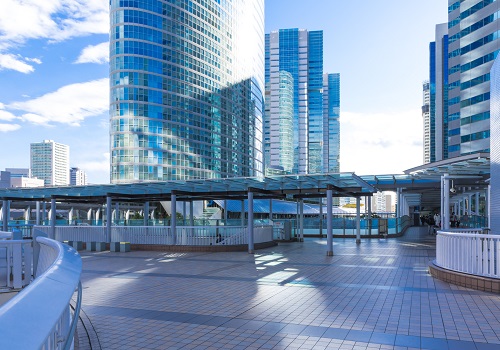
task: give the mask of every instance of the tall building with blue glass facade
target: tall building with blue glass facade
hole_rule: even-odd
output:
[[[189,0],[110,0],[110,129],[111,183],[263,175],[263,170],[264,14],[264,0],[203,0],[194,2]]]
[[[499,34],[500,22],[499,18],[500,8],[500,2],[495,0],[448,0],[448,38],[449,42],[448,53],[449,64],[448,87],[448,156],[452,157],[480,152],[489,152],[490,148],[490,70],[500,48]]]
[[[323,79],[323,164],[323,173],[335,173],[340,172],[340,87],[340,73],[334,73],[332,74],[324,74]]]
[[[449,136],[448,125],[448,33],[447,23],[436,25],[435,37],[435,41],[430,43],[429,48],[430,67],[429,76],[429,137],[428,157],[423,157],[431,162],[442,160],[448,158],[448,140]],[[424,144],[424,155],[426,151],[425,142]]]
[[[280,117],[279,104],[275,102],[279,97],[280,91],[280,72],[288,72],[291,76],[293,83],[293,163],[292,173],[308,174],[319,173],[323,171],[323,130],[324,126],[323,115],[323,31],[311,31],[300,29],[283,29],[266,34],[265,47],[266,59],[265,64],[266,90],[266,96],[271,102],[266,115],[266,125],[272,125]],[[265,166],[273,168],[279,166],[269,157],[270,162]],[[269,133],[270,139],[265,142],[273,143],[274,135]],[[289,151],[283,150],[283,154]]]

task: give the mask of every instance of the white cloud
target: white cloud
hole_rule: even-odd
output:
[[[0,54],[0,70],[7,69],[14,70],[23,73],[30,73],[34,71],[34,67],[33,66],[28,64],[22,60],[22,57],[10,54]]]
[[[52,92],[31,100],[20,102],[15,102],[8,105],[8,108],[18,110],[25,112],[21,118],[26,121],[36,124],[47,125],[51,125],[55,123],[59,123],[77,126],[87,117],[96,116],[107,111],[109,107],[109,80],[106,78],[87,82],[68,85],[60,88],[56,91]]]
[[[422,164],[423,155],[422,142],[423,129],[421,111],[417,110],[405,111],[397,113],[375,113],[369,114],[346,112],[341,112],[341,124],[340,128],[341,142],[341,154],[340,165],[342,171],[353,172],[359,175],[376,174],[401,174],[405,170]]]
[[[11,121],[17,118],[15,115],[7,111],[3,110],[1,104],[0,105],[0,121]]]
[[[61,41],[73,37],[91,34],[103,34],[108,33],[109,28],[109,1],[98,0],[2,0],[0,15],[0,50],[5,50],[15,45],[22,44],[27,40],[45,38],[51,41]]]
[[[101,64],[109,62],[109,42],[105,42],[94,46],[90,45],[84,48],[75,63],[96,63]]]
[[[0,122],[0,132],[8,132],[17,130],[21,128],[21,126],[17,124],[1,124]]]

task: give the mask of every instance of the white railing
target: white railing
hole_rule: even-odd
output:
[[[55,226],[55,240],[60,242],[67,241],[96,242],[106,242],[106,227],[100,226]],[[44,233],[50,236],[51,234],[51,226],[35,226],[34,229]]]
[[[452,232],[438,231],[436,242],[436,265],[446,269],[469,274],[488,277],[500,278],[500,235],[496,235],[473,233]]]
[[[33,274],[32,267],[32,255],[33,257],[31,240],[0,240],[0,288],[15,289],[21,289],[30,283]]]
[[[129,242],[132,244],[148,244],[169,245],[173,244],[173,238],[170,234],[170,226],[113,226],[111,229],[111,242]]]
[[[36,237],[34,243],[39,245],[39,255],[36,277],[30,284],[0,308],[0,328],[2,332],[0,339],[0,349],[72,349],[74,331],[81,303],[81,289],[80,278],[82,267],[81,258],[74,249],[53,240],[43,237]],[[77,286],[78,288],[78,299],[73,318],[70,311],[70,302]]]
[[[175,236],[172,235],[170,226],[111,226],[111,242],[130,242],[131,244],[186,245],[192,245],[196,246],[205,245],[237,245],[248,244],[247,226],[177,226]],[[59,241],[106,242],[106,227],[98,226],[55,226],[55,239]],[[269,242],[273,240],[272,233],[272,226],[256,226],[254,229],[254,243]],[[50,235],[51,230],[51,226],[36,226],[36,229]]]
[[[254,227],[254,243],[262,243],[269,242],[273,241],[273,227],[271,226],[261,226],[257,227]]]

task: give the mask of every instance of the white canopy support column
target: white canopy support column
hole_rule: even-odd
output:
[[[269,220],[273,220],[273,208],[272,203],[273,205],[272,199],[269,199]]]
[[[450,228],[450,204],[449,199],[450,189],[450,185],[449,181],[448,174],[444,174],[441,178],[443,183],[442,189],[443,188],[442,194],[443,200],[443,206],[442,211],[443,213],[441,218],[442,226],[443,230],[446,230]]]
[[[100,207],[98,207],[95,211],[95,224],[97,227],[98,223],[98,222],[100,218]]]
[[[371,197],[365,197],[365,201],[367,206],[367,219],[368,231],[368,235],[371,236],[372,228],[372,214],[371,201]]]
[[[9,201],[4,199],[2,202],[2,220],[3,226],[2,230],[5,232],[9,231],[8,230],[8,223],[10,215]]]
[[[320,219],[319,222],[319,232],[321,239],[323,235],[323,202],[321,197],[319,200]]]
[[[360,197],[356,197],[356,243],[359,244],[361,243],[360,232]]]
[[[254,254],[254,232],[253,211],[253,192],[249,191],[248,194],[248,232],[247,230],[248,236],[248,253],[250,254]]]
[[[224,199],[224,219],[225,223],[227,223],[228,217],[227,199]]]
[[[475,213],[478,217],[480,214],[479,208],[480,198],[480,192],[476,192],[475,197]]]
[[[68,224],[71,225],[73,224],[73,215],[74,211],[73,207],[71,207],[68,213]]]
[[[327,219],[326,217],[327,225],[327,256],[333,256],[333,226],[332,219],[333,221],[332,208],[332,195],[333,191],[330,185],[327,189]]]
[[[176,245],[177,241],[176,226],[176,215],[177,211],[176,204],[176,195],[173,190],[171,196],[171,230],[173,245]]]
[[[25,208],[25,212],[24,219],[26,224],[28,224],[30,219],[31,213],[31,207],[29,206],[27,206],[26,210]]]
[[[107,243],[111,243],[111,238],[112,220],[112,200],[111,196],[108,195],[106,198],[106,241]]]
[[[41,220],[40,211],[40,201],[36,201],[36,210],[35,223],[36,225],[40,225],[40,218]]]
[[[488,228],[492,227],[491,226],[490,214],[491,212],[491,206],[490,208],[491,203],[490,199],[491,193],[491,185],[488,185],[486,193],[486,203],[485,207],[486,211],[487,223]]]
[[[144,214],[143,216],[144,226],[148,226],[149,224],[149,201],[146,201],[144,204]]]
[[[45,220],[47,219],[47,208],[46,210],[47,202],[45,201],[43,201],[42,206],[42,225],[45,224]]]
[[[468,194],[467,203],[467,214],[470,215],[471,215],[472,203],[472,194]]]
[[[302,242],[304,241],[304,203],[303,199],[300,199],[299,204],[300,202],[300,237],[299,241]]]
[[[51,198],[51,209],[50,224],[51,228],[49,238],[54,239],[55,239],[56,221],[56,200],[55,198]]]
[[[193,226],[194,226],[194,206],[193,201],[190,201],[190,225]]]
[[[396,217],[399,218],[402,216],[401,213],[401,203],[402,205],[401,196],[401,189],[399,188],[397,188],[396,195],[397,202],[396,211]]]

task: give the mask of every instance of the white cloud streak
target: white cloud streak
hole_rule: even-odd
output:
[[[109,29],[109,2],[104,0],[1,0],[0,9],[0,51],[19,45],[30,39],[47,39],[51,41],[62,41],[74,37],[92,34],[107,34]]]
[[[9,104],[7,108],[25,112],[21,117],[22,120],[32,123],[49,126],[59,123],[75,126],[79,126],[85,118],[99,115],[107,111],[109,107],[109,80],[108,78],[88,82],[72,84],[59,88],[58,90],[28,101],[16,102]]]
[[[109,42],[105,42],[94,46],[90,45],[84,48],[75,63],[92,63],[103,64],[109,62]]]
[[[0,123],[0,132],[8,132],[15,131],[21,128],[21,126],[17,124],[4,124]]]
[[[23,73],[30,73],[34,71],[34,67],[31,65],[23,61],[22,57],[10,54],[0,54],[0,70],[14,70]]]
[[[401,174],[404,170],[423,164],[423,152],[422,142],[423,128],[421,110],[412,110],[395,113],[375,113],[369,114],[346,112],[342,112],[340,117],[341,152],[340,166],[342,171],[353,172],[359,175],[378,174]]]

